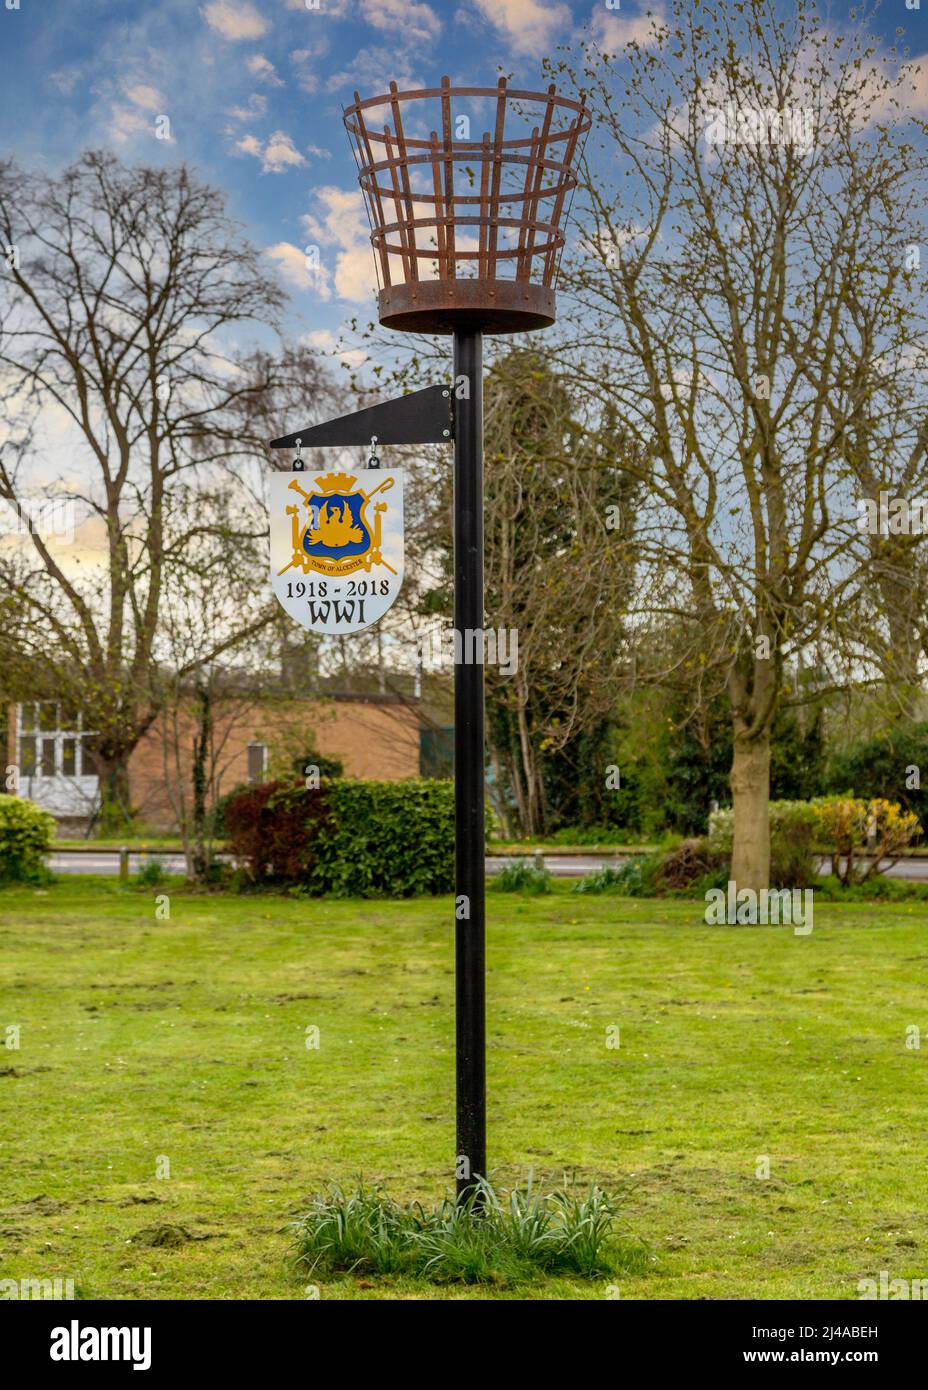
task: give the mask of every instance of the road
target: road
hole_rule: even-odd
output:
[[[54,873],[84,875],[117,874],[119,867],[119,851],[102,850],[90,853],[82,851],[73,853],[63,852],[51,855],[48,864]],[[547,856],[545,861],[551,872],[560,877],[580,877],[603,864],[616,862],[612,856]],[[160,853],[156,856],[129,853],[129,872],[134,875],[143,863],[155,857],[167,874],[183,873],[185,869],[184,857],[180,854]],[[500,856],[488,856],[486,863],[488,875],[498,873],[506,862],[511,862],[511,858]]]
[[[82,851],[77,853],[60,852],[49,857],[49,867],[56,873],[86,875],[117,874],[119,866],[119,851],[100,850],[87,853]],[[545,865],[556,877],[579,878],[606,864],[615,864],[631,856],[597,854],[571,855],[545,854],[544,859]],[[146,860],[155,857],[167,874],[184,873],[185,860],[181,854],[159,854],[155,856],[131,853],[129,857],[129,872],[134,875]],[[928,859],[915,858],[901,861],[887,871],[887,876],[918,881],[928,881]],[[505,864],[513,862],[511,856],[490,856],[486,860],[487,874],[493,875],[499,872]]]
[[[606,864],[615,864],[631,857],[627,855],[593,855],[573,856],[544,855],[545,866],[557,877],[581,877]],[[899,861],[892,867],[886,870],[886,876],[917,881],[928,881],[928,859],[913,858]],[[504,864],[512,861],[502,856],[489,856],[486,862],[488,874],[498,873]],[[825,872],[826,866],[822,864],[821,871]]]

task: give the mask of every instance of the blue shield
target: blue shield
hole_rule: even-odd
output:
[[[372,536],[361,516],[361,510],[366,500],[361,493],[335,493],[323,494],[313,493],[306,499],[311,521],[303,532],[301,545],[309,556],[338,560],[365,554],[372,546]]]

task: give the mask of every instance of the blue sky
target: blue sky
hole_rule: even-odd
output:
[[[55,170],[85,147],[108,147],[130,162],[187,161],[228,194],[230,209],[274,262],[292,294],[289,329],[322,349],[332,346],[341,326],[355,314],[364,322],[374,314],[374,268],[353,160],[340,117],[356,86],[365,97],[383,90],[391,77],[403,87],[434,84],[445,71],[457,82],[493,86],[500,68],[531,88],[542,85],[541,60],[560,44],[590,34],[613,52],[630,36],[645,38],[648,9],[661,13],[665,0],[601,0],[0,0],[0,149],[35,167]],[[928,1],[916,11],[900,0],[886,0],[872,26],[887,39],[902,25],[914,53],[924,52]],[[323,267],[319,276],[308,274],[304,252],[308,245],[318,245]],[[850,3],[823,7],[838,29]]]
[[[395,77],[401,88],[433,84],[446,72],[455,83],[493,86],[500,68],[525,87],[543,86],[541,62],[560,45],[590,35],[614,53],[628,37],[646,38],[648,7],[660,14],[667,0],[621,0],[621,10],[608,9],[608,0],[317,0],[234,0],[0,0],[0,155],[14,153],[27,167],[56,171],[87,147],[108,147],[129,163],[187,162],[228,195],[230,209],[277,267],[292,296],[287,326],[293,335],[324,351],[335,347],[347,320],[375,316],[374,263],[352,155],[340,117],[356,86],[366,96],[378,94]],[[914,56],[928,54],[928,1],[886,0],[870,23],[878,35],[891,43],[899,26]],[[46,409],[44,438],[34,466],[50,477],[78,467],[79,449]],[[853,0],[822,0],[827,24],[838,32],[844,27]],[[913,112],[928,119],[928,63],[913,89]],[[307,272],[305,249],[317,244],[323,261],[320,276]]]
[[[319,0],[317,10],[301,0],[22,0],[12,12],[0,1],[0,148],[34,167],[57,168],[88,146],[111,148],[129,162],[190,161],[206,179],[227,191],[231,212],[246,224],[253,240],[275,260],[292,295],[291,328],[325,348],[347,318],[373,314],[374,272],[353,162],[340,114],[356,87],[366,96],[382,91],[391,77],[404,86],[432,85],[445,71],[456,81],[494,86],[500,67],[526,85],[539,85],[541,57],[585,28],[615,41],[643,25],[643,9],[627,0],[619,14],[600,0]],[[303,248],[317,243],[324,267],[318,279],[307,276]]]

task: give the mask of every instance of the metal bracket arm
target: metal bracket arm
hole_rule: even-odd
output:
[[[308,426],[290,435],[271,441],[270,447],[274,449],[293,449],[300,440],[302,447],[369,445],[375,436],[379,445],[403,444],[446,443],[454,439],[454,428],[451,390],[448,386],[435,385],[314,426]]]

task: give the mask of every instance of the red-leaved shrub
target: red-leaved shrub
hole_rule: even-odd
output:
[[[293,784],[276,781],[243,790],[230,799],[225,809],[224,821],[227,841],[237,859],[244,862],[250,874],[256,881],[268,878],[295,881],[305,878],[313,866],[313,842],[321,821],[328,819],[328,805],[324,788],[309,792],[301,781]]]

